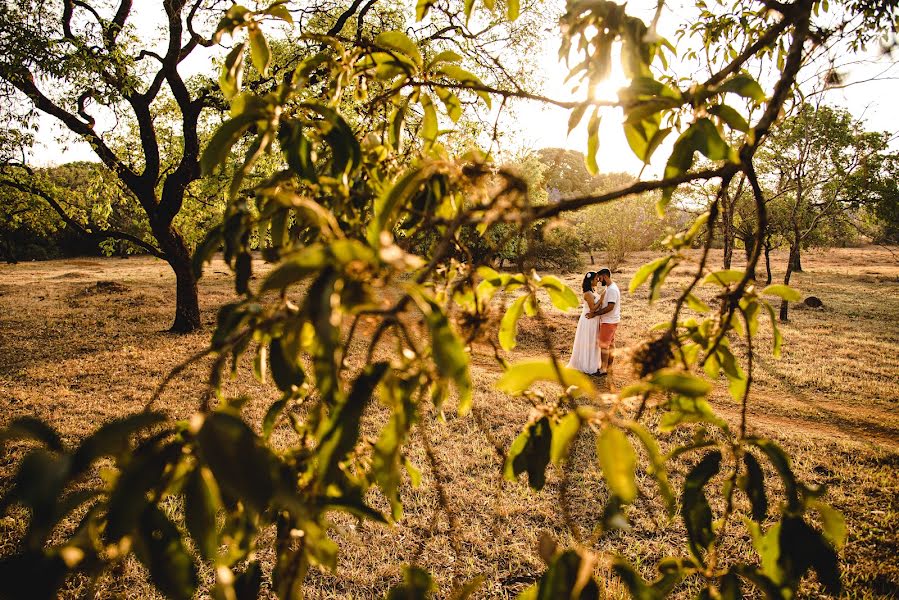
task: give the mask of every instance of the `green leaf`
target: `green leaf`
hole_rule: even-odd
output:
[[[429,63],[429,68],[431,68],[441,64],[450,63],[460,63],[464,58],[459,54],[450,50],[445,50],[438,53]]]
[[[286,5],[286,2],[280,1],[273,4],[263,11],[263,13],[286,22],[289,24],[293,24],[293,19],[291,14]]]
[[[720,104],[709,107],[708,112],[718,117],[730,127],[735,130],[745,132],[749,131],[749,124],[743,116],[735,109],[727,105]]]
[[[251,59],[256,69],[262,76],[266,76],[271,62],[271,52],[265,36],[258,27],[249,28],[249,38],[251,55]]]
[[[594,387],[589,377],[585,374],[557,363],[555,367],[549,359],[539,359],[520,362],[512,365],[508,368],[496,383],[496,387],[501,391],[514,395],[518,395],[529,389],[536,381],[547,381],[559,383],[565,388],[573,385],[577,386],[582,394],[590,396],[594,394]],[[561,372],[562,382],[558,379]]]
[[[737,481],[738,487],[746,494],[750,501],[752,518],[758,522],[762,522],[767,518],[768,502],[764,482],[764,474],[759,464],[754,455],[747,451],[743,456],[743,460],[745,468],[745,473]]]
[[[824,533],[838,550],[844,546],[847,536],[847,528],[844,516],[841,512],[824,503],[817,500],[810,500],[809,507],[817,511],[821,519]]]
[[[325,247],[320,244],[313,244],[302,249],[296,254],[283,261],[267,275],[261,286],[260,291],[281,290],[301,281],[318,272],[322,269],[328,257]]]
[[[433,89],[443,104],[447,114],[454,123],[458,121],[462,115],[462,105],[460,100],[456,95],[446,88],[437,86]]]
[[[291,392],[293,388],[302,385],[305,379],[305,374],[296,356],[288,356],[287,351],[283,346],[281,338],[276,338],[271,341],[269,352],[269,360],[272,377],[278,389],[284,392]]]
[[[157,426],[168,419],[164,412],[148,411],[133,414],[107,422],[89,436],[83,439],[73,454],[73,472],[79,472],[90,466],[99,457],[118,455],[129,449],[131,436],[144,432]]]
[[[600,596],[600,589],[595,579],[592,575],[592,570],[588,570],[592,565],[584,560],[576,550],[568,549],[555,556],[549,564],[547,569],[540,579],[535,592],[525,592],[519,598],[523,597],[535,600],[554,600],[558,599],[577,600],[598,600]]]
[[[513,350],[517,344],[518,322],[522,316],[525,302],[529,299],[530,295],[526,294],[516,299],[509,307],[506,311],[501,321],[499,331],[499,339],[501,347],[507,351]]]
[[[763,451],[777,471],[780,476],[783,483],[788,503],[788,509],[792,511],[797,510],[799,506],[798,485],[794,474],[791,467],[789,458],[782,448],[772,441],[767,439],[749,437],[746,441],[754,445]]]
[[[622,558],[617,558],[612,565],[612,570],[624,583],[630,593],[631,598],[635,600],[661,600],[661,595],[655,592],[647,583],[632,565]]]
[[[275,483],[273,475],[277,468],[277,460],[244,421],[238,417],[224,412],[215,412],[206,417],[197,435],[198,448],[201,459],[209,467],[225,499],[232,501],[240,500],[244,505],[258,513],[266,509],[275,491]]]
[[[140,520],[140,535],[134,537],[135,553],[148,569],[152,581],[159,591],[168,597],[177,600],[191,600],[196,592],[199,583],[197,568],[183,543],[178,529],[158,507],[149,505],[143,513]]]
[[[623,503],[630,503],[635,500],[638,492],[635,476],[637,458],[633,448],[624,433],[616,427],[606,426],[600,432],[597,438],[597,457],[602,471],[612,493],[619,497]]]
[[[546,275],[540,279],[538,286],[546,290],[554,306],[560,310],[566,311],[579,306],[579,300],[573,291],[557,277],[550,275]]]
[[[183,455],[181,444],[173,443],[161,447],[151,444],[139,447],[121,472],[110,495],[108,502],[107,523],[105,533],[109,541],[116,542],[126,535],[132,534],[137,527],[142,514],[149,504],[147,497],[148,491],[159,485],[165,471],[180,460]]]
[[[354,448],[359,439],[362,415],[371,400],[376,387],[389,368],[387,362],[378,362],[367,366],[354,382],[348,398],[334,410],[324,427],[317,450],[319,463],[319,479],[326,484],[333,482],[339,476],[339,465]]]
[[[672,256],[664,256],[640,266],[632,278],[629,285],[629,293],[632,294],[648,279],[651,274],[664,267],[672,260]]]
[[[26,598],[30,600],[56,600],[61,597],[61,590],[69,570],[65,562],[58,552],[50,552],[43,550],[26,550],[18,552],[5,554],[0,560],[0,578],[4,583],[1,594],[4,600],[16,600]]]
[[[570,412],[557,422],[552,422],[552,434],[550,458],[553,463],[558,465],[567,457],[570,445],[579,431],[581,426],[581,422],[580,418],[576,412]]]
[[[218,537],[216,529],[216,515],[221,505],[218,487],[210,471],[204,467],[198,466],[188,476],[184,491],[185,499],[185,523],[188,530],[203,558],[210,561],[214,560],[218,553]]]
[[[368,519],[381,524],[387,524],[388,520],[381,513],[365,504],[361,498],[350,496],[334,497],[336,496],[326,496],[319,500],[320,507],[328,510],[337,509],[341,510],[362,519]]]
[[[668,478],[664,455],[662,454],[657,441],[647,429],[635,421],[627,421],[623,425],[640,440],[649,457],[649,473],[656,481],[670,517],[675,514],[676,502]]]
[[[720,586],[720,592],[721,600],[742,600],[743,596],[741,589],[740,579],[732,570],[721,577]]]
[[[379,247],[381,233],[393,227],[395,214],[408,198],[419,190],[422,185],[424,176],[420,168],[412,168],[401,174],[391,185],[387,185],[375,201],[374,206],[374,217],[368,227],[367,237],[370,244],[374,247]]]
[[[588,106],[587,104],[579,104],[573,108],[570,114],[568,122],[568,132],[569,134],[575,129],[582,119],[585,112]]]
[[[765,100],[765,93],[761,87],[752,76],[745,72],[738,74],[722,83],[717,89],[718,92],[732,92],[758,103]]]
[[[235,97],[240,90],[242,81],[243,69],[243,58],[247,43],[244,42],[231,50],[226,57],[219,78],[219,85],[227,101]]]
[[[406,566],[403,570],[403,583],[390,589],[385,600],[429,600],[435,588],[433,580],[430,574],[425,570],[415,566]]]
[[[508,454],[504,468],[504,475],[507,480],[514,481],[518,475],[524,472],[528,473],[529,486],[538,492],[545,484],[545,470],[550,460],[552,432],[549,419],[545,416],[530,424],[524,430],[513,442]]]
[[[721,135],[720,131],[710,119],[706,118],[700,118],[690,128],[695,130],[693,136],[694,148],[712,161],[726,160],[731,157],[731,152],[728,145]]]
[[[482,574],[470,580],[460,587],[455,588],[451,596],[454,600],[467,600],[473,596],[478,590],[484,586],[486,579]]]
[[[745,273],[743,271],[728,269],[730,270],[721,270],[710,273],[703,279],[702,284],[704,285],[713,283],[725,287],[728,285],[741,281]]]
[[[261,566],[259,562],[254,560],[248,564],[245,570],[237,575],[233,584],[235,600],[256,600],[259,596],[263,575]]]
[[[587,129],[587,151],[585,155],[585,162],[587,170],[591,176],[595,176],[599,169],[596,157],[599,146],[599,132],[600,118],[599,109],[595,109],[588,122]]]
[[[800,516],[785,516],[781,523],[779,539],[780,551],[778,565],[788,576],[793,587],[797,587],[801,579],[809,569],[815,570],[818,581],[827,593],[838,597],[842,588],[838,555],[833,548],[820,533],[805,522]]]
[[[687,306],[691,309],[702,314],[709,313],[712,309],[707,304],[697,297],[691,293],[687,295],[686,302]]]
[[[430,7],[436,3],[436,0],[417,0],[416,9],[416,20],[421,21],[426,16],[429,11]]]
[[[197,246],[192,257],[192,269],[195,277],[199,280],[202,276],[204,264],[210,261],[213,255],[221,248],[223,240],[223,227],[220,223],[211,229]]]
[[[61,438],[54,428],[43,421],[34,417],[24,416],[13,420],[0,434],[0,447],[4,446],[8,441],[17,440],[31,440],[39,442],[49,449],[58,452],[65,451]]]
[[[263,420],[262,431],[263,429],[263,439],[268,440],[270,437],[277,419],[283,411],[287,404],[289,399],[287,396],[276,401],[269,407]]]
[[[707,454],[690,472],[686,478],[683,489],[681,514],[687,530],[691,551],[696,559],[703,565],[703,553],[715,538],[712,527],[712,512],[704,491],[704,487],[714,475],[720,471],[721,453],[717,450]]]
[[[478,77],[466,70],[454,64],[443,64],[437,70],[438,73],[443,75],[462,84],[468,84],[481,88],[485,87],[483,83]],[[489,109],[491,105],[490,95],[484,90],[474,89],[473,91],[481,98]]]
[[[707,400],[703,398],[694,398],[675,394],[667,403],[668,412],[663,414],[659,425],[660,431],[667,432],[673,430],[676,426],[685,423],[708,423],[713,424],[723,429],[727,430],[727,423],[715,414]]]
[[[783,338],[781,333],[777,324],[777,316],[773,307],[766,302],[762,302],[769,314],[770,320],[772,327],[772,332],[773,346],[772,353],[775,358],[780,358]]]
[[[711,385],[707,382],[687,372],[674,368],[665,368],[657,371],[650,380],[650,383],[666,390],[688,397],[703,397],[707,395],[711,389]]]
[[[520,13],[520,0],[507,0],[507,16],[509,21],[515,21],[519,17]]]
[[[406,34],[400,31],[387,31],[379,34],[375,39],[375,44],[383,48],[397,52],[407,57],[412,59],[417,66],[421,67],[423,63],[422,56],[417,44],[410,39]]]
[[[457,413],[462,416],[468,413],[471,407],[472,395],[472,388],[469,367],[469,357],[461,340],[452,327],[447,316],[436,302],[429,298],[422,296],[418,298],[419,306],[423,313],[431,334],[432,345],[431,346],[435,364],[441,376],[454,382],[459,396]]]
[[[436,142],[438,131],[438,125],[437,114],[433,102],[428,94],[421,94],[420,101],[422,107],[424,111],[421,128],[421,136],[425,143],[425,148],[429,148]]]
[[[654,153],[671,132],[672,128],[662,128],[655,132],[650,139],[649,139],[642,157],[645,164],[649,164]]]
[[[772,295],[777,296],[788,302],[798,302],[802,300],[801,294],[796,290],[788,286],[780,284],[775,284],[765,287],[761,292],[762,295]]]
[[[230,153],[233,146],[247,131],[256,120],[256,115],[244,112],[237,116],[224,122],[215,132],[200,158],[201,171],[204,176],[213,173],[218,166],[223,164]]]

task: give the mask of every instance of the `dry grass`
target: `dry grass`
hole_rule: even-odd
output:
[[[811,252],[802,258],[807,271],[794,277],[796,287],[825,301],[823,311],[794,307],[784,333],[788,344],[779,362],[766,355],[760,361],[750,413],[751,431],[778,439],[794,456],[796,470],[804,480],[829,485],[831,501],[847,515],[850,537],[842,556],[848,598],[896,597],[899,589],[899,328],[899,263],[891,252],[870,248]],[[164,264],[150,258],[52,261],[0,267],[0,424],[27,413],[50,420],[71,443],[107,419],[140,409],[167,371],[207,343],[217,306],[233,298],[230,277],[221,263],[214,263],[200,284],[206,330],[186,337],[162,333],[170,320],[173,278]],[[563,543],[571,542],[559,508],[559,473],[553,469],[544,492],[535,495],[522,483],[501,482],[497,452],[485,434],[506,448],[528,418],[529,403],[501,395],[491,388],[499,370],[487,349],[476,346],[472,357],[476,412],[484,428],[471,417],[431,424],[430,437],[440,463],[459,529],[453,532],[439,507],[419,439],[414,440],[412,455],[426,476],[421,489],[404,491],[406,518],[391,529],[341,519],[336,530],[343,548],[336,573],[311,573],[306,583],[310,598],[378,597],[399,575],[399,564],[416,558],[436,575],[444,593],[455,581],[483,575],[486,581],[477,597],[512,598],[543,571],[536,549],[540,534],[549,531]],[[640,481],[647,496],[629,511],[636,529],[630,534],[610,536],[601,547],[621,553],[646,570],[661,556],[682,551],[685,536],[678,523],[670,526],[662,515],[650,481]],[[573,521],[587,533],[597,523],[605,493],[593,456],[592,443],[585,438],[576,443],[569,493]],[[667,295],[650,308],[641,293],[624,299],[619,343],[629,347],[669,313],[673,296],[685,274],[674,272]],[[200,364],[172,383],[160,405],[183,418],[196,408],[205,372]],[[101,597],[147,598],[153,595],[138,565],[131,564],[103,582]],[[254,382],[245,369],[228,391],[254,397],[245,411],[259,422],[275,394]],[[577,319],[552,310],[548,316],[557,353],[567,356]],[[524,323],[512,361],[540,353],[542,344],[534,323]],[[10,516],[0,522],[0,553],[9,553],[22,520]],[[629,258],[615,276],[623,288],[637,266],[651,257],[647,254]],[[715,397],[716,408],[733,423],[738,409],[724,393]],[[621,360],[610,383],[618,387],[629,381],[629,371]],[[1,458],[0,475],[7,481],[18,450]],[[737,556],[748,552],[749,540],[735,540],[728,550]],[[623,595],[619,585],[609,579],[610,597]],[[688,465],[674,464],[676,484]],[[577,289],[580,276],[572,273],[565,280]],[[70,596],[83,594],[80,582],[73,582]],[[815,584],[809,583],[804,595],[819,595]],[[461,553],[453,551],[450,535],[456,535]],[[765,323],[760,344],[770,343]],[[368,427],[375,431],[377,413]]]

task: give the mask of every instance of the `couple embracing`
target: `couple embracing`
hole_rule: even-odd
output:
[[[589,272],[585,275],[582,286],[585,303],[578,324],[568,367],[589,374],[606,375],[613,360],[612,354],[614,347],[615,334],[621,313],[621,294],[617,284],[612,281],[610,268],[603,268],[595,272]],[[599,294],[596,289],[599,283],[604,287]]]

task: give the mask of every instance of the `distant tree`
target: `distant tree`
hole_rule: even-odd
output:
[[[784,238],[789,249],[789,257],[783,284],[789,284],[792,274],[802,271],[801,248],[813,244],[817,235],[820,239],[829,228],[831,234],[839,230],[835,223],[845,222],[851,207],[874,201],[868,190],[868,184],[879,177],[877,165],[882,162],[877,155],[887,149],[889,135],[864,131],[864,124],[854,119],[848,111],[823,105],[804,104],[773,133],[759,152],[759,168],[761,179],[769,190],[767,202],[780,204],[780,208],[772,213],[781,219],[773,224]],[[783,300],[780,310],[780,320],[788,318],[788,302]]]
[[[33,249],[41,245],[45,247],[36,255],[26,249],[25,256],[50,257],[64,252],[73,244],[110,254],[127,254],[135,251],[149,253],[162,259],[162,254],[151,242],[145,214],[134,212],[134,206],[126,200],[127,193],[121,190],[118,179],[99,163],[77,162],[54,167],[34,169],[19,164],[0,167],[0,214],[7,213],[10,219],[0,223],[1,235],[5,238],[7,259],[12,261],[18,252],[16,246],[24,245]],[[30,242],[27,236],[35,236]]]
[[[176,276],[176,309],[171,331],[189,332],[201,326],[195,273],[192,269],[190,249],[174,220],[184,205],[189,185],[200,177],[200,116],[205,108],[222,104],[221,95],[210,78],[187,82],[181,74],[179,65],[200,46],[213,43],[196,32],[204,0],[179,0],[141,4],[141,11],[156,10],[163,13],[165,42],[160,53],[151,45],[143,46],[134,33],[135,16],[131,1],[126,0],[112,7],[102,2],[23,0],[0,8],[0,80],[4,87],[17,90],[21,99],[53,118],[89,144],[101,162],[120,180],[123,187],[138,201],[147,218],[155,243],[152,252],[167,261]],[[165,166],[163,146],[173,138],[161,138],[156,119],[157,102],[166,97],[172,98],[171,109],[177,112],[177,158]],[[129,145],[130,155],[115,151],[110,135],[103,133],[97,122],[105,114],[134,123],[139,137]]]

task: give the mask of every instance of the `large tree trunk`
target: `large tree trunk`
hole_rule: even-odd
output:
[[[185,333],[197,330],[201,325],[198,295],[197,280],[193,272],[191,255],[180,233],[173,226],[169,225],[164,228],[160,227],[154,231],[155,236],[165,254],[165,258],[176,275],[176,311],[174,321],[169,331],[179,333]]]

